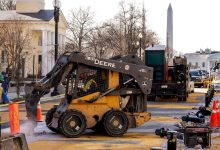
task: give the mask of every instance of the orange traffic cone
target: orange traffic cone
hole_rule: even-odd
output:
[[[217,102],[218,101],[214,100],[213,105],[212,113],[210,117],[210,126],[214,128],[218,127],[218,122],[217,109]]]
[[[220,127],[220,102],[218,102],[217,107],[217,117],[218,127]]]
[[[37,112],[36,121],[38,122],[42,122],[43,121],[42,116],[41,108],[40,101],[37,106]]]

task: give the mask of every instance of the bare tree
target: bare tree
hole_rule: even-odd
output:
[[[69,22],[69,35],[71,35],[67,38],[69,44],[67,45],[74,45],[74,47],[76,47],[78,51],[83,51],[86,45],[87,41],[88,35],[93,29],[93,23],[94,23],[93,19],[94,15],[93,12],[91,12],[89,7],[85,9],[81,8],[79,8],[79,9],[75,11],[71,11],[71,16]]]
[[[159,44],[159,40],[156,33],[151,30],[148,30],[144,33],[146,34],[146,39],[143,41],[143,45],[145,45],[145,48],[150,47],[148,46]]]
[[[0,10],[15,10],[16,8],[16,0],[0,0]]]
[[[27,48],[29,47],[30,39],[30,33],[28,27],[28,22],[24,21],[20,19],[16,19],[8,21],[0,24],[0,38],[2,41],[1,45],[1,49],[5,51],[7,59],[7,67],[12,69],[13,70],[12,74],[12,78],[15,80],[17,89],[17,95],[19,98],[20,94],[20,84],[19,84],[21,80],[22,62],[22,59],[24,59]]]
[[[144,49],[150,45],[157,42],[157,37],[155,33],[147,28],[146,25],[146,12],[144,6],[141,12],[141,9],[134,3],[126,3],[123,1],[119,3],[120,8],[119,12],[114,18],[107,22],[102,25],[103,26],[96,27],[96,29],[102,30],[99,34],[95,34],[93,33],[91,37],[93,42],[89,43],[92,45],[90,46],[94,48],[94,51],[97,51],[97,48],[101,50],[103,46],[104,47],[106,52],[110,53],[110,52],[114,55],[123,54],[127,54],[131,53],[135,54],[139,48],[140,44],[141,44],[142,49]],[[143,36],[141,40],[141,41],[139,36],[141,32]],[[139,42],[142,42],[138,44],[138,42]],[[102,42],[97,42],[100,41]]]
[[[125,1],[121,1],[119,4],[120,8],[118,14],[114,18],[107,21],[100,25],[93,27],[93,13],[91,13],[89,8],[85,9],[80,8],[80,9],[74,12],[72,10],[72,16],[69,22],[70,27],[69,30],[70,36],[66,39],[68,39],[67,46],[65,46],[69,49],[73,49],[75,48],[80,51],[87,52],[91,55],[98,57],[104,57],[112,55],[128,54],[131,53],[135,54],[139,48],[140,45],[137,45],[137,42],[142,42],[141,43],[142,50],[150,45],[157,43],[157,37],[155,33],[151,30],[147,29],[146,22],[146,14],[145,8],[141,9],[134,3],[125,3]],[[142,33],[143,37],[140,41],[139,34]]]

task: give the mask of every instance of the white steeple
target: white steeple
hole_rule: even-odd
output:
[[[16,3],[16,12],[19,13],[34,13],[38,12],[43,9],[44,9],[45,4],[44,0],[17,0]]]

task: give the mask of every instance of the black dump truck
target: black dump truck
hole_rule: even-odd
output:
[[[184,56],[184,58],[180,57],[175,57],[170,60],[174,63],[173,64],[172,66],[168,66],[168,62],[166,50],[165,46],[158,46],[155,48],[156,47],[151,47],[146,50],[145,51],[145,64],[150,67],[154,67],[153,78],[153,82],[151,92],[148,96],[148,100],[151,101],[155,101],[157,97],[164,98],[174,98],[174,97],[178,98],[178,101],[186,101],[188,96],[188,89],[189,73],[187,65],[187,60]]]

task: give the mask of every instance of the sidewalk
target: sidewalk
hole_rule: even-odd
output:
[[[17,98],[16,87],[10,87],[8,91],[8,94],[7,94],[10,99],[11,100]],[[24,88],[25,87],[21,87],[20,92],[20,96],[21,96],[25,95]]]
[[[14,99],[15,101],[17,97],[16,88],[17,87],[10,87],[8,93],[7,94],[9,98],[9,99],[13,101]],[[25,96],[24,87],[21,87],[20,92],[20,97],[21,97]],[[50,93],[49,93],[45,95],[44,94],[43,98],[47,98],[51,97]],[[52,89],[51,90],[52,92]]]

